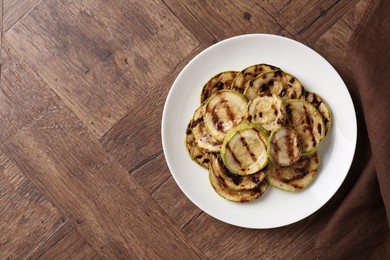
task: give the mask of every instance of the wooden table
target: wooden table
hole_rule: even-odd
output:
[[[353,81],[347,58],[348,41],[371,0],[329,0],[321,1],[299,0],[225,1],[153,0],[149,1],[99,0],[0,0],[2,8],[0,122],[0,259],[111,259],[115,258],[130,259],[234,259],[315,258],[314,244],[317,234],[323,229],[344,196],[348,187],[344,187],[318,212],[299,222],[285,227],[268,230],[251,230],[228,225],[211,217],[192,204],[176,185],[166,165],[161,144],[161,115],[166,96],[176,76],[193,57],[207,47],[228,37],[248,33],[267,33],[287,36],[312,47],[332,63],[348,85]]]

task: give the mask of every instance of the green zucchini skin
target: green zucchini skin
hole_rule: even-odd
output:
[[[316,93],[307,91],[305,96],[305,100],[312,104],[319,112],[323,118],[325,126],[325,136],[327,136],[330,131],[332,124],[332,113],[330,107],[321,96],[320,96]]]
[[[261,126],[246,122],[230,130],[227,134],[221,148],[221,156],[225,166],[234,174],[243,175],[248,175],[253,174],[261,170],[267,165],[268,161],[267,151],[268,139],[269,138],[267,133]]]

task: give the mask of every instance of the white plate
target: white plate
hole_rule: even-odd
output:
[[[283,226],[299,221],[315,212],[327,202],[336,192],[346,177],[353,159],[357,137],[357,128],[355,110],[349,93],[342,79],[333,67],[320,55],[305,45],[290,39],[274,35],[260,34],[251,34],[231,38],[220,42],[206,49],[196,56],[180,73],[174,83],[168,95],[165,105],[162,118],[162,140],[165,157],[171,173],[180,188],[191,201],[206,213],[222,221],[238,226],[250,228],[271,228]],[[195,110],[200,104],[200,95],[203,85],[214,75],[222,71],[231,70],[240,70],[257,63],[266,63],[274,65],[296,76],[302,83],[308,91],[316,92],[327,101],[333,113],[333,124],[330,134],[321,145],[319,151],[321,162],[321,167],[315,180],[310,186],[301,192],[293,193],[285,192],[272,187],[259,199],[249,203],[234,203],[221,198],[213,189],[209,182],[207,170],[201,167],[191,160],[184,144],[186,127]]]

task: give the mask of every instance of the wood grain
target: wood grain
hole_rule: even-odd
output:
[[[136,185],[130,176],[115,162],[105,155],[102,148],[68,109],[62,106],[43,117],[32,126],[24,128],[5,143],[5,151],[13,158],[18,158],[17,164],[29,177],[33,179],[37,186],[47,194],[53,203],[63,211],[87,242],[103,257],[129,258],[144,255],[151,258],[159,256],[173,257],[172,247],[176,249],[174,255],[183,257],[189,255],[197,258],[201,255],[192,244],[172,223],[150,197]],[[164,229],[160,226],[171,227]],[[83,141],[78,140],[81,135]]]
[[[7,32],[11,27],[19,21],[30,11],[42,0],[3,0],[4,1],[3,26],[3,32]]]
[[[20,259],[28,257],[31,252],[38,250],[49,238],[66,224],[66,219],[62,217],[60,213],[47,199],[17,167],[4,153],[0,151],[0,228],[1,232],[0,241],[0,259]]]
[[[30,257],[33,259],[59,259],[57,260],[64,259],[70,259],[75,260],[80,259],[94,259],[92,260],[103,259],[95,253],[89,244],[87,244],[84,240],[80,239],[80,235],[73,229],[63,237],[56,243],[51,246],[45,251],[41,254],[35,257]]]
[[[316,236],[326,225],[348,189],[344,187],[320,210],[304,220],[289,226],[267,230],[244,229],[220,222],[197,208],[182,192],[170,174],[164,158],[161,142],[161,118],[165,99],[174,80],[187,63],[208,46],[232,36],[251,33],[267,33],[283,35],[306,44],[321,54],[336,68],[348,85],[353,81],[346,54],[349,47],[348,42],[363,14],[373,0],[331,0],[319,1],[297,0],[232,1],[200,0],[161,1],[99,0],[0,0],[0,64],[0,218],[0,259],[151,259],[316,259],[313,247]]]
[[[290,35],[290,33],[284,30],[272,16],[271,18],[261,5],[262,4],[255,1],[247,1],[243,2],[239,1],[197,1],[181,0],[177,6],[176,1],[166,0],[164,1],[175,13],[179,13],[182,10],[176,10],[182,5],[186,6],[190,16],[182,13],[179,17],[186,16],[186,18],[180,20],[187,20],[189,16],[194,17],[207,31],[211,35],[218,41],[241,34],[256,33],[269,33]],[[198,35],[195,31],[193,35],[197,36]]]
[[[140,6],[140,1],[130,5],[120,1],[111,4],[106,1],[43,1],[6,35],[7,41],[14,46],[19,56],[23,57],[76,115],[100,138],[112,125],[129,111],[136,108],[137,102],[154,86],[158,86],[163,76],[197,46],[197,42],[185,28],[179,24],[164,6],[158,5],[156,1],[148,1],[148,6]],[[130,72],[128,68],[138,68]],[[89,29],[94,27],[94,33]]]
[[[319,37],[330,27],[337,21],[349,10],[356,4],[357,0],[350,1],[348,0],[336,0],[314,1],[307,0],[297,1],[291,1],[285,0],[281,1],[273,0],[268,0],[302,36],[309,42],[315,41]]]
[[[146,161],[151,157],[162,152],[161,135],[161,122],[163,107],[168,92],[174,80],[186,64],[197,54],[204,49],[204,45],[200,45],[191,52],[179,63],[175,66],[159,84],[154,86],[140,99],[136,103],[133,109],[113,126],[109,131],[103,135],[100,139],[106,150],[130,172]]]

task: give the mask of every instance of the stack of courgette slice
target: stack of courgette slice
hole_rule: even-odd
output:
[[[210,183],[216,192],[225,199],[236,202],[248,202],[259,198],[270,185],[285,191],[299,191],[308,186],[316,176],[320,165],[317,149],[331,129],[332,121],[331,111],[325,100],[315,93],[307,91],[296,77],[274,66],[266,64],[255,64],[244,69],[240,72],[234,71],[221,72],[211,78],[204,86],[201,93],[200,103],[187,127],[186,136],[186,146],[191,158],[200,165],[208,170]]]

